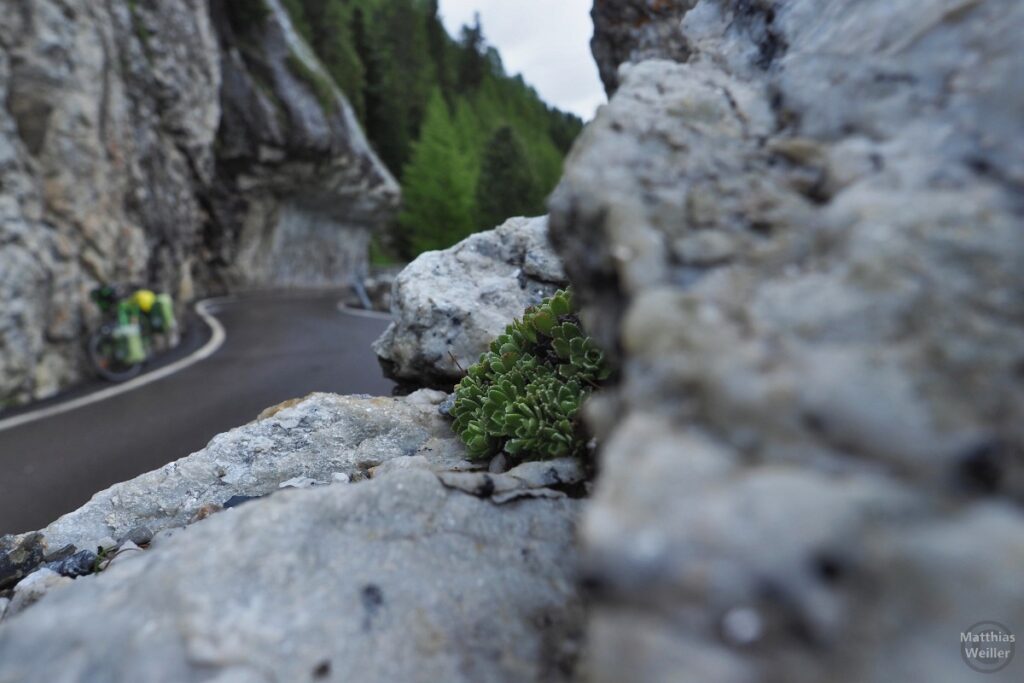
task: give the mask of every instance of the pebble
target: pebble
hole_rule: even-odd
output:
[[[90,574],[96,570],[97,553],[87,549],[75,552],[73,546],[67,546],[74,552],[58,559],[50,561],[44,564],[44,568],[51,570],[63,576],[74,578]]]
[[[760,640],[764,631],[764,624],[761,615],[754,609],[747,607],[738,607],[730,610],[724,615],[722,623],[722,632],[726,639],[737,646],[750,645]]]
[[[443,405],[448,398],[448,394],[442,391],[427,389],[421,389],[410,394],[406,399],[407,402],[414,405],[422,405],[426,406],[437,405]]]
[[[503,453],[500,453],[493,457],[489,464],[488,472],[493,473],[504,473],[508,468],[507,459]]]
[[[43,563],[52,563],[64,560],[74,555],[77,551],[77,547],[71,543],[63,547],[58,551],[45,555],[43,559]]]
[[[150,543],[153,537],[153,532],[148,526],[142,525],[134,528],[125,535],[125,540],[133,543],[139,546],[146,545]]]
[[[456,397],[455,393],[452,393],[443,401],[438,406],[438,410],[439,414],[445,417],[448,417],[454,407]]]

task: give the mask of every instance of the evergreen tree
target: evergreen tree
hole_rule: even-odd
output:
[[[363,100],[364,76],[363,63],[354,48],[354,41],[345,3],[341,0],[303,0],[304,12],[309,28],[309,42],[337,84],[346,94],[359,118],[365,122],[365,105]]]
[[[486,75],[487,71],[486,47],[479,13],[476,13],[473,26],[463,26],[460,44],[461,49],[459,63],[458,88],[461,93],[466,93],[479,87]]]
[[[463,29],[457,41],[447,34],[439,16],[438,0],[282,0],[296,27],[352,103],[377,154],[401,182],[408,203],[400,221],[406,233],[395,241],[409,245],[404,256],[415,256],[419,249],[448,246],[478,227],[490,228],[513,214],[540,213],[543,199],[553,188],[561,175],[562,160],[582,127],[582,120],[547,106],[521,76],[506,76],[498,50],[487,45],[479,18]],[[259,13],[239,10],[231,20],[241,26],[259,26],[265,17]],[[229,2],[230,7],[248,8],[250,1]]]
[[[429,58],[427,27],[418,0],[390,0],[385,9],[383,22],[384,28],[383,37],[388,59],[392,64],[398,90],[390,105],[403,108],[402,119],[407,128],[405,140],[410,141],[417,139],[430,96],[435,84],[430,81],[434,75]],[[408,141],[401,153],[400,166],[405,163],[411,150]]]
[[[451,107],[453,103],[453,88],[452,77],[449,67],[449,46],[450,40],[439,14],[438,0],[428,0],[426,7],[426,31],[429,54],[434,67],[434,72],[437,85]]]
[[[490,139],[483,160],[476,192],[480,226],[485,229],[497,226],[510,217],[543,213],[536,181],[531,171],[529,161],[520,138],[511,127],[506,125],[498,129]]]
[[[411,139],[406,107],[402,106],[403,94],[398,65],[386,41],[379,31],[370,32],[374,26],[360,7],[353,10],[351,30],[355,51],[364,66],[365,74],[365,87],[363,92],[366,134],[384,163],[398,176],[408,157]]]
[[[435,90],[429,102],[420,140],[414,144],[412,157],[404,172],[404,205],[400,217],[400,223],[410,236],[410,242],[414,253],[448,247],[473,232],[472,212],[473,192],[470,172],[460,148],[458,137],[446,104],[439,91]]]

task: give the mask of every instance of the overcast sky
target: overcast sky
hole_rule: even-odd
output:
[[[587,120],[593,116],[597,106],[606,100],[589,47],[593,29],[589,13],[593,0],[440,0],[440,9],[450,34],[456,38],[463,24],[471,23],[475,12],[480,12],[485,35],[489,43],[499,48],[507,72],[513,75],[522,73],[527,82],[537,89],[544,100],[564,110],[572,111]]]

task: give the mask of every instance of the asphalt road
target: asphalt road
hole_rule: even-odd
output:
[[[224,345],[210,357],[175,374],[117,396],[55,416],[0,431],[0,535],[36,529],[81,506],[96,492],[200,450],[217,434],[251,421],[266,407],[316,391],[389,395],[393,385],[383,377],[369,344],[386,328],[387,320],[338,311],[338,294],[323,293],[298,296],[255,295],[214,305],[210,310],[226,329]],[[110,385],[92,385],[74,390],[75,397]],[[197,334],[193,347],[205,341]]]

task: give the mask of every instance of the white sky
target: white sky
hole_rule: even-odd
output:
[[[457,39],[461,25],[471,23],[475,12],[480,12],[486,41],[499,49],[506,71],[510,74],[522,73],[526,81],[534,87],[545,101],[562,109],[574,112],[585,120],[592,118],[598,105],[606,101],[589,45],[594,30],[589,14],[593,0],[440,0],[440,10],[449,33]]]

